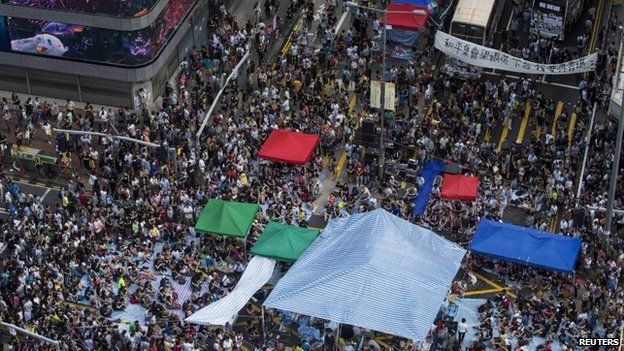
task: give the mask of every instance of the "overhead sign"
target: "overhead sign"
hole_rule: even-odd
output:
[[[384,106],[386,110],[395,111],[395,97],[396,91],[395,83],[385,82],[384,101]],[[376,108],[381,108],[381,88],[382,82],[377,80],[371,80],[370,97],[370,103],[371,107]]]
[[[557,64],[544,64],[528,61],[497,50],[457,38],[441,31],[437,31],[435,39],[435,48],[441,51],[447,55],[471,65],[482,67],[527,74],[550,75],[562,75],[582,73],[595,70],[597,59],[597,52],[568,62]]]

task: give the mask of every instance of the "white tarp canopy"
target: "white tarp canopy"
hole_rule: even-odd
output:
[[[229,294],[217,301],[197,311],[193,314],[185,319],[186,322],[202,325],[214,325],[223,326],[227,323],[232,323],[238,313],[258,290],[267,283],[272,276],[276,261],[272,259],[258,256],[254,256],[250,261],[236,286]]]
[[[425,339],[464,257],[466,250],[427,229],[417,226],[383,210],[379,209],[372,212],[354,215],[346,219],[332,220],[321,235],[296,262],[275,287],[263,305],[268,307],[326,319],[341,323],[362,327],[419,341]]]

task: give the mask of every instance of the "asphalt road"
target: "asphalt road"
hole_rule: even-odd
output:
[[[32,194],[37,198],[45,205],[54,205],[58,203],[58,197],[60,188],[56,186],[51,186],[41,183],[34,183],[21,179],[14,178],[14,183],[17,183],[22,191]],[[3,204],[0,208],[0,218],[7,219],[9,216],[6,208]]]

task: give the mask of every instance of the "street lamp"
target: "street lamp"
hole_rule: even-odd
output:
[[[384,127],[385,113],[385,93],[386,71],[386,49],[387,27],[387,14],[410,14],[422,16],[428,13],[423,9],[415,9],[412,11],[391,11],[374,8],[364,7],[353,1],[347,1],[345,4],[347,7],[361,9],[366,11],[370,11],[383,14],[382,50],[382,80],[380,96],[381,101],[380,108],[381,112],[380,121],[381,125],[380,146],[380,153],[379,172],[380,182],[383,178],[385,161],[385,150],[384,137],[385,131]]]

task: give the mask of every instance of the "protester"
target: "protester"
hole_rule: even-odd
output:
[[[419,56],[406,64],[388,63],[387,78],[397,85],[397,113],[382,115],[369,106],[369,79],[380,79],[381,24],[362,11],[354,11],[352,27],[336,31],[338,1],[330,1],[322,16],[314,21],[314,2],[292,1],[288,13],[306,12],[301,33],[294,33],[288,50],[273,63],[269,55],[283,27],[277,0],[256,3],[251,17],[243,26],[222,8],[211,16],[209,41],[182,62],[174,84],[166,86],[160,110],[95,108],[87,104],[84,110],[29,98],[23,104],[16,95],[1,102],[8,139],[17,148],[41,139],[51,143],[51,125],[64,128],[106,132],[162,145],[175,151],[175,163],[159,150],[101,136],[72,136],[56,143],[58,160],[73,171],[54,205],[47,205],[6,176],[0,180],[0,201],[12,219],[1,224],[0,242],[6,243],[8,253],[0,257],[0,313],[4,321],[63,342],[66,350],[193,350],[274,349],[282,344],[278,334],[266,335],[254,306],[247,305],[244,329],[200,327],[182,323],[182,319],[231,291],[246,266],[247,253],[269,220],[306,227],[313,213],[324,214],[325,220],[382,207],[398,216],[430,228],[465,246],[482,217],[501,221],[512,208],[523,211],[523,225],[548,231],[553,225],[564,234],[584,239],[576,275],[555,274],[480,257],[469,257],[464,264],[467,270],[485,269],[511,285],[531,284],[531,296],[512,300],[504,293],[489,300],[479,311],[480,325],[472,326],[462,320],[455,329],[438,320],[432,336],[434,344],[452,349],[468,343],[468,349],[508,348],[513,338],[521,347],[538,335],[548,340],[540,349],[548,350],[552,341],[571,346],[579,335],[615,335],[622,322],[624,297],[620,277],[624,262],[624,242],[614,237],[606,251],[600,244],[604,218],[596,209],[586,218],[581,206],[604,207],[615,141],[615,126],[611,121],[595,123],[590,146],[583,145],[593,102],[603,103],[618,52],[607,49],[605,65],[580,85],[579,103],[568,105],[554,126],[549,123],[557,106],[530,79],[465,79],[435,71],[433,45],[425,45]],[[441,200],[439,178],[435,183],[425,215],[413,216],[413,200],[423,186],[424,178],[416,171],[433,159],[458,165],[459,173],[480,177],[479,195],[473,203]],[[196,233],[193,226],[205,204],[213,198],[261,205],[246,243]],[[279,128],[320,135],[318,151],[306,166],[295,167],[259,160],[256,154],[272,130]],[[542,38],[529,37],[529,47],[519,48],[515,34],[529,32],[526,11],[520,6],[503,49],[519,57],[542,62],[560,62],[580,56]],[[522,116],[530,103],[530,131],[526,143],[507,142],[498,146],[492,136],[496,127],[513,128],[512,121]],[[383,119],[387,147],[382,172],[373,147],[364,147],[362,124],[372,123],[377,143]],[[202,120],[218,92],[248,51],[253,53],[241,72],[226,88],[210,120]],[[593,156],[589,159],[581,198],[574,197],[578,170],[585,146]],[[131,305],[146,309],[141,319],[123,323],[117,317]],[[337,180],[320,207],[314,203],[324,195],[319,186],[325,177]],[[322,331],[326,349],[333,348],[336,341],[332,332]],[[453,291],[464,292],[469,279],[457,280]],[[42,350],[52,348],[29,339],[29,349]],[[567,129],[573,112],[578,122],[571,136]],[[343,350],[353,350],[359,345],[345,338]],[[371,336],[367,348],[378,351],[380,346]],[[195,136],[203,122],[206,127],[198,140]],[[424,42],[432,43],[432,33],[424,33]],[[304,341],[299,348],[308,350],[312,346]],[[38,162],[37,172],[46,174]],[[305,34],[316,33],[314,41]]]

